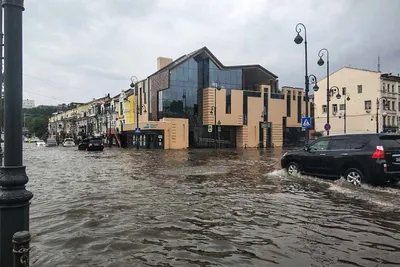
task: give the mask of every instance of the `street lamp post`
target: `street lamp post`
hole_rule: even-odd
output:
[[[217,119],[216,104],[217,90],[220,91],[221,89],[221,87],[219,81],[217,81],[215,82],[214,95],[214,130],[215,128],[214,137],[214,148],[217,148]]]
[[[329,52],[326,48],[322,48],[318,53],[319,58],[320,57],[317,63],[319,66],[323,66],[324,65],[324,61],[322,57],[324,56],[324,51],[326,52],[327,60],[327,65],[326,63],[327,69],[327,93],[326,97],[327,117],[327,123],[329,126],[329,114],[330,106],[329,108],[330,102],[330,94],[329,89],[330,91],[329,76],[329,56]],[[327,135],[329,135],[329,130],[327,130]]]
[[[219,149],[221,147],[220,140],[221,126],[221,122],[219,119],[217,125],[218,123],[218,143]]]
[[[300,34],[301,30],[301,25],[304,29],[304,35],[305,53],[305,91],[306,111],[306,117],[308,117],[309,113],[309,96],[308,98],[309,90],[309,83],[308,68],[307,49],[307,39],[306,28],[304,24],[300,23],[298,23],[295,28],[296,33],[297,31],[297,35],[294,40],[295,44],[300,44],[304,41]],[[310,130],[306,129],[306,141],[308,144],[309,136],[309,131]]]
[[[332,86],[332,87],[328,89],[327,98],[328,103],[330,102],[330,98],[336,95],[336,97],[337,99],[341,99],[342,95],[341,96],[339,87],[335,86]],[[328,133],[328,130],[327,131]]]
[[[383,110],[387,110],[386,109],[388,105],[388,101],[386,97],[380,97],[382,98],[377,98],[376,105],[376,133],[379,133],[379,113],[380,101],[383,100]],[[383,117],[383,130],[384,132],[385,122],[385,117]],[[384,113],[388,114],[386,112],[382,112]],[[382,115],[384,115],[383,113]]]
[[[342,89],[342,94],[344,97],[344,113],[343,117],[344,121],[344,134],[346,134],[347,130],[347,102],[350,101],[350,95],[343,90],[345,89]]]
[[[386,123],[387,112],[386,111],[382,113],[383,123],[383,128],[382,132],[385,133]]]
[[[4,9],[4,32],[5,38],[4,47],[5,55],[4,59],[5,69],[4,81],[5,85],[4,125],[5,133],[4,166],[0,168],[0,266],[13,266],[13,245],[12,240],[14,233],[29,230],[29,207],[33,194],[25,189],[28,179],[25,168],[23,165],[22,134],[22,115],[22,73],[23,67],[22,24],[23,0],[3,0],[2,5]]]
[[[136,76],[132,76],[131,78],[131,82],[130,87],[135,89],[136,101],[136,123],[135,138],[136,146],[137,150],[139,150],[139,133],[136,133],[139,129],[139,101],[138,84],[138,79]]]

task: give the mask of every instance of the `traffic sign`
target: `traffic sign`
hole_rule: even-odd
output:
[[[135,134],[140,134],[141,132],[140,128],[135,128]]]
[[[212,125],[208,125],[208,131],[210,134],[213,130],[213,126]]]
[[[329,131],[331,129],[331,125],[327,123],[324,125],[324,127],[325,131]]]
[[[218,132],[221,132],[221,126],[218,126]]]
[[[311,128],[311,118],[309,117],[303,117],[301,120],[301,122],[302,128],[307,129]]]

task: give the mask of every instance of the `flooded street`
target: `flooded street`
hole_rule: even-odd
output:
[[[123,267],[128,266],[366,266],[395,266],[400,264],[400,189],[368,187],[356,188],[341,181],[330,181],[307,177],[288,177],[280,168],[281,149],[271,152],[252,150],[204,150],[182,151],[106,149],[102,152],[83,152],[73,148],[53,148],[37,147],[33,144],[24,144],[24,160],[30,180],[27,188],[34,193],[31,209],[31,232],[33,236],[31,258],[31,265],[40,267],[83,266]]]

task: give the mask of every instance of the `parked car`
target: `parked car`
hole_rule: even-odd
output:
[[[48,138],[46,141],[46,147],[53,147],[58,145],[56,139],[52,138]]]
[[[44,146],[42,147],[46,146],[46,143],[44,141],[40,140],[41,141],[37,141],[36,144],[38,147]]]
[[[78,146],[78,150],[97,151],[103,151],[104,147],[103,141],[102,138],[98,137],[89,137],[91,138],[86,138],[82,140],[82,141]]]
[[[281,159],[281,166],[287,170],[288,174],[293,175],[299,173],[316,176],[332,178],[338,178],[343,177],[349,182],[356,185],[361,185],[362,183],[381,184],[387,182],[395,182],[399,180],[400,176],[400,134],[393,134],[382,133],[380,134],[353,134],[328,136],[319,138],[309,145],[306,145],[303,149],[290,151],[286,152]]]
[[[63,146],[66,147],[73,147],[75,146],[75,142],[74,139],[70,138],[65,138],[63,142]]]

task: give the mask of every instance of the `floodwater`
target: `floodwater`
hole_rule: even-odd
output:
[[[364,186],[356,188],[340,180],[334,182],[310,177],[289,177],[280,168],[281,150],[263,152],[251,149],[243,150],[206,150],[180,151],[107,149],[103,152],[85,152],[72,148],[55,148],[37,147],[33,144],[24,144],[25,163],[30,180],[27,188],[34,193],[31,208],[31,232],[33,236],[31,256],[31,266],[50,267],[72,266],[76,267],[91,266],[123,267],[130,266],[367,266],[400,266],[400,189]]]

